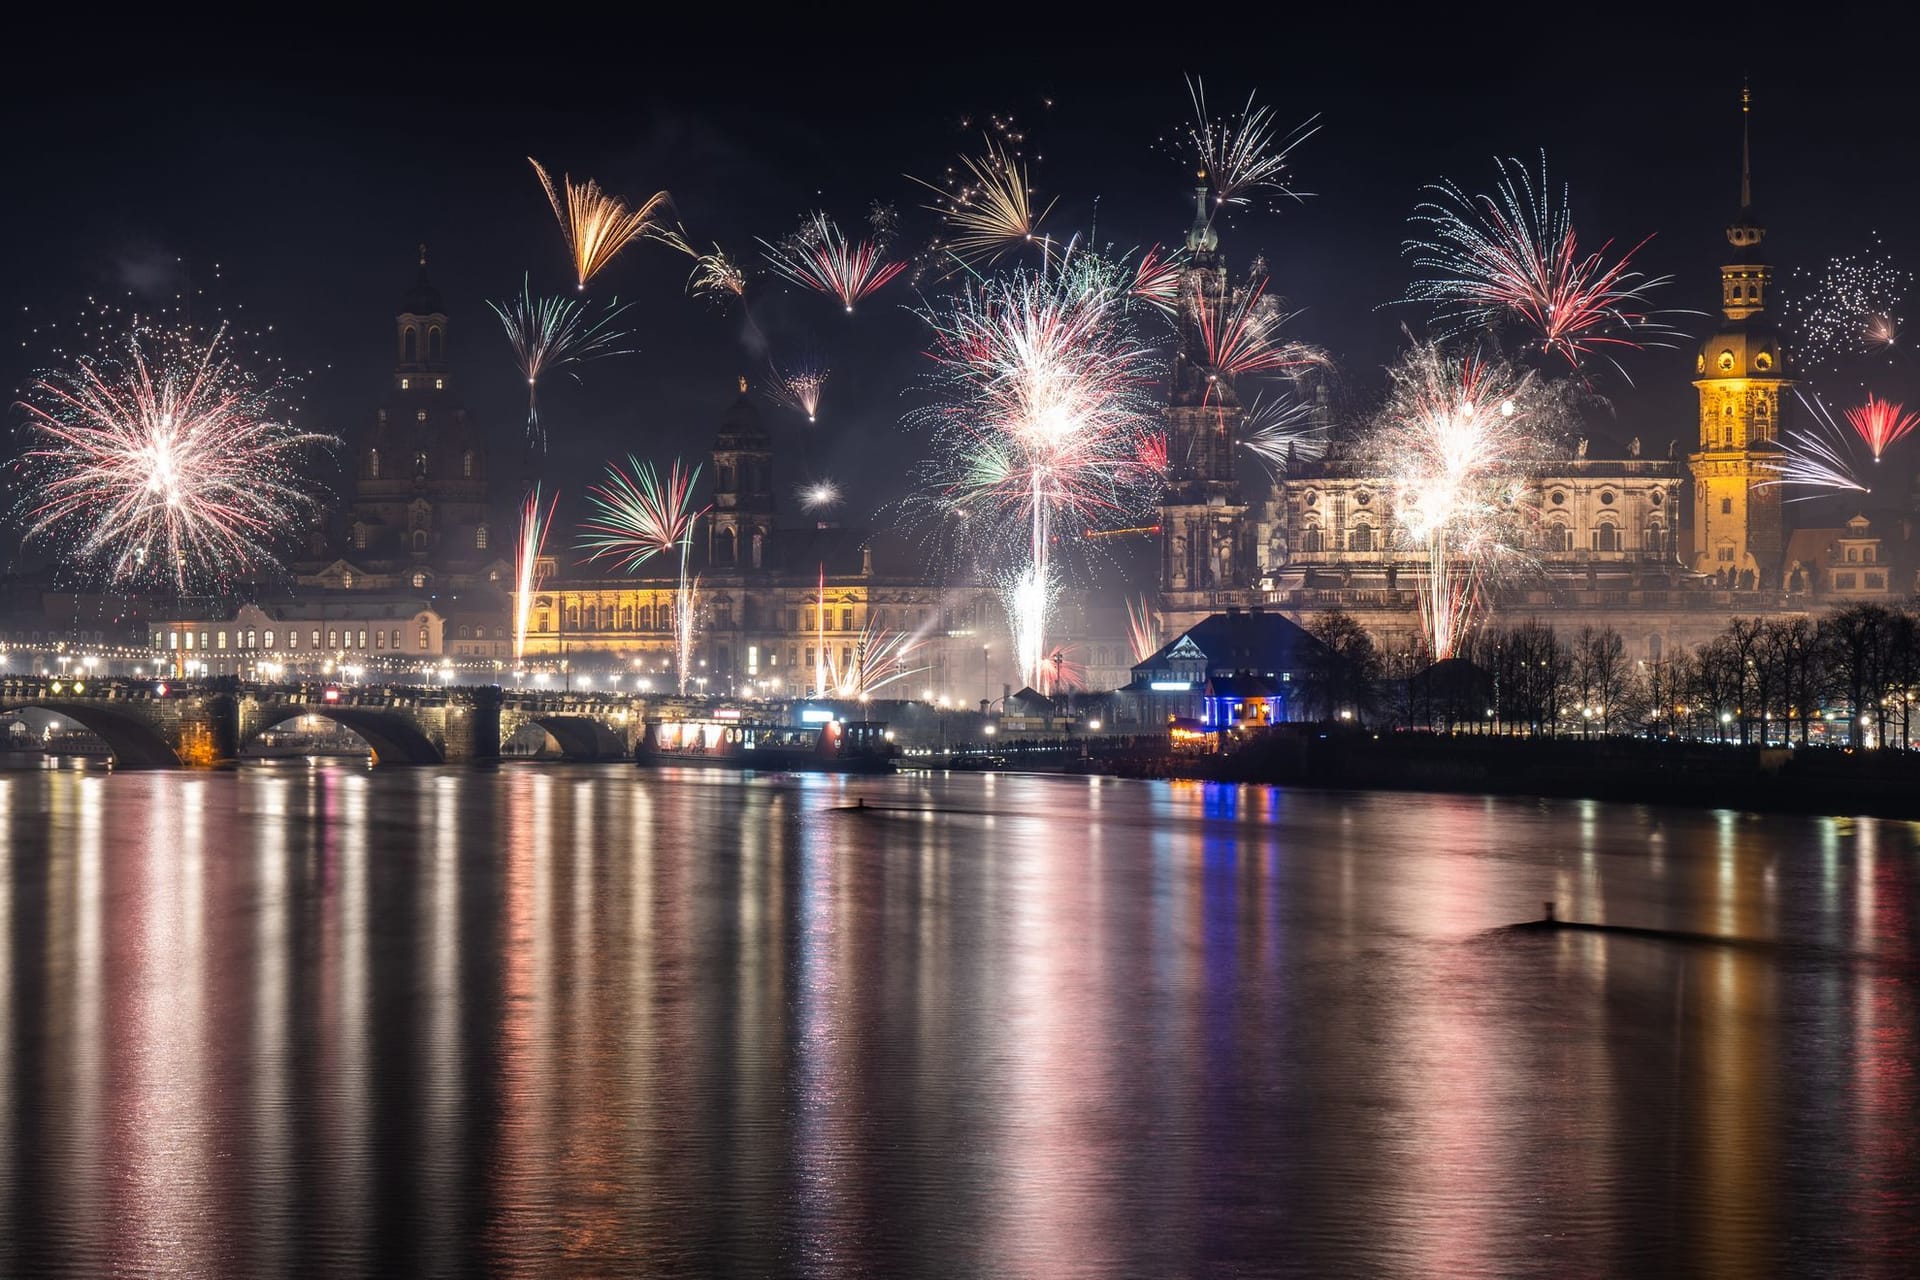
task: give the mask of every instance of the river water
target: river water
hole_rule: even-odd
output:
[[[1920,1243],[1920,1013],[1916,826],[1600,804],[1018,776],[778,777],[544,765],[413,771],[292,763],[224,773],[0,772],[0,1274],[512,1273],[896,1276],[1910,1275]],[[1675,936],[1504,932],[1553,898],[1565,918],[1674,931]]]

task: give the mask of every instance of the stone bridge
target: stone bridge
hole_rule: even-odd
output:
[[[147,680],[8,677],[0,680],[0,712],[37,708],[71,719],[104,740],[118,768],[214,767],[236,762],[247,745],[275,726],[303,715],[317,715],[348,729],[368,743],[377,764],[427,764],[497,761],[501,742],[502,693],[494,687],[421,688],[404,686],[260,685],[218,680],[199,683]]]
[[[644,724],[648,701],[616,693],[601,694],[511,690],[504,693],[499,713],[499,734],[503,743],[529,724],[544,730],[550,745],[567,761],[596,761],[633,759]]]

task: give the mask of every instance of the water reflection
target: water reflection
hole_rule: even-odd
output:
[[[0,1272],[260,1274],[320,1270],[869,1275],[1364,1274],[1901,1274],[1920,1237],[1913,826],[1464,797],[1351,795],[1059,778],[754,779],[544,767],[412,772],[265,767],[220,777],[41,772],[0,776]],[[1745,941],[1492,933],[1548,899],[1568,915]]]

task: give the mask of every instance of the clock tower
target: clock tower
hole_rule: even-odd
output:
[[[1725,233],[1732,250],[1721,269],[1723,324],[1703,342],[1695,363],[1700,418],[1698,450],[1688,457],[1694,481],[1693,568],[1762,587],[1779,586],[1783,545],[1778,439],[1794,382],[1784,340],[1765,312],[1772,273],[1760,250],[1765,231],[1752,210],[1747,126],[1751,95],[1742,88],[1743,154],[1740,214]]]

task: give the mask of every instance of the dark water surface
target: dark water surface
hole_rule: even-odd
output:
[[[1916,826],[1536,801],[987,775],[854,780],[543,766],[417,771],[295,765],[219,774],[0,773],[0,1274],[506,1273],[939,1276],[1913,1274],[1920,1236]],[[1491,932],[1538,915],[1546,897],[1572,917],[1743,940]]]

